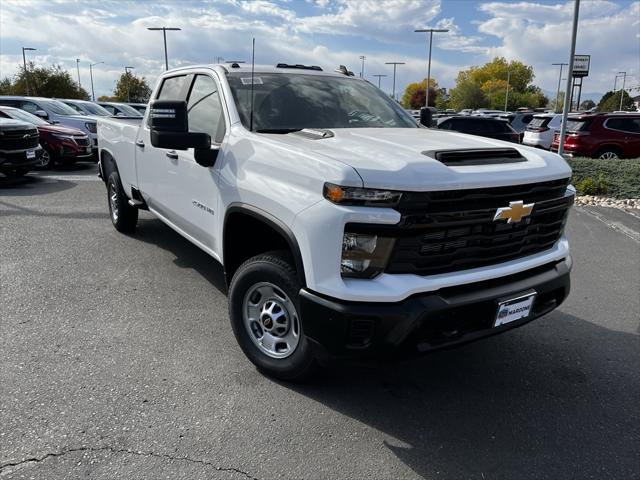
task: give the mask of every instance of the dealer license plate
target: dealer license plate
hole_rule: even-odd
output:
[[[36,157],[36,153],[35,150],[27,150],[26,153],[26,158],[28,159],[32,159]]]
[[[494,327],[496,327],[518,320],[528,317],[530,315],[536,296],[536,292],[533,292],[500,302],[498,306]]]

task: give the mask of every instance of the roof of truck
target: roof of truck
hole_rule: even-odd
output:
[[[300,74],[325,76],[344,77],[358,79],[360,78],[352,75],[347,76],[339,71],[332,71],[324,70],[319,67],[310,65],[290,64],[280,64],[276,65],[254,65],[254,73],[275,73]],[[226,71],[230,73],[240,73],[251,74],[252,68],[251,64],[243,63],[226,63],[224,64],[204,64],[181,67],[169,70],[165,74],[200,68],[206,68],[221,67]]]

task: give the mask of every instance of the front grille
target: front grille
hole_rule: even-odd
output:
[[[34,148],[38,147],[39,141],[39,135],[36,129],[31,129],[27,130],[14,130],[4,131],[2,135],[0,135],[0,149],[8,151]]]
[[[86,136],[81,136],[83,137],[78,136],[74,136],[74,139],[76,143],[80,146],[87,147],[85,146],[90,146],[90,139]]]
[[[499,263],[538,253],[551,248],[560,238],[573,197],[565,195],[568,179],[534,184],[496,188],[405,194],[398,208],[403,216],[397,232],[397,239],[385,272],[392,273],[411,273],[421,275],[428,275],[470,269]],[[509,206],[509,202],[521,200],[525,203],[535,203],[532,213],[516,224],[493,220],[497,208]]]

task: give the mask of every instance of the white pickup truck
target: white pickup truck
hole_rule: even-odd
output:
[[[555,309],[568,296],[571,259],[564,228],[575,191],[570,184],[571,169],[559,155],[537,149],[458,133],[424,128],[380,90],[360,78],[301,65],[249,66],[235,64],[187,67],[165,72],[157,83],[144,120],[108,118],[98,120],[100,176],[106,182],[111,219],[118,231],[133,232],[140,208],[150,212],[223,265],[229,287],[229,315],[234,334],[247,357],[263,372],[284,379],[301,379],[325,361],[416,354],[463,343],[518,327]]]

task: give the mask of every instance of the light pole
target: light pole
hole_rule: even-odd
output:
[[[426,97],[425,106],[428,107],[429,105],[429,98],[430,76],[431,60],[432,52],[433,34],[434,32],[438,33],[442,33],[450,31],[447,29],[417,29],[413,31],[416,33],[429,33],[429,47],[428,68],[428,72],[426,90]]]
[[[373,75],[373,77],[377,77],[378,79],[378,88],[381,88],[381,78],[386,77],[388,76],[385,74],[375,74],[377,75]]]
[[[80,90],[81,88],[81,83],[80,78],[79,65],[80,59],[77,58],[76,61],[77,72],[78,82],[78,86]]]
[[[575,50],[578,24],[580,0],[574,0],[574,9],[572,25],[572,32],[570,52],[567,79],[562,117],[558,154],[562,156],[564,151],[565,137],[568,115],[571,105],[571,87],[573,79],[573,69],[575,57]]]
[[[90,79],[91,83],[92,101],[96,102],[95,101],[94,86],[93,82],[92,69],[92,68],[97,65],[105,63],[103,62],[96,62],[98,63],[90,64],[89,69],[90,67]]]
[[[623,77],[623,81],[621,90],[620,99],[620,103],[619,110],[622,111],[623,97],[625,90],[626,72],[618,72],[619,75]]]
[[[508,72],[507,84],[506,91],[505,104],[504,109],[505,113],[507,110],[508,98],[509,92],[510,74],[510,69]]]
[[[396,71],[397,65],[402,65],[406,63],[404,62],[385,62],[385,64],[393,65],[393,89],[392,98],[394,98],[394,100],[397,100],[395,96],[395,89],[396,75]]]
[[[360,56],[359,57],[360,60],[361,58],[362,64],[360,76],[360,78],[364,78],[364,65],[366,57],[367,56],[362,55]]]
[[[29,87],[28,74],[27,70],[26,61],[25,51],[33,51],[37,50],[35,48],[27,47],[22,47],[23,65],[25,77],[25,81],[27,94],[28,97],[30,94]]]
[[[560,66],[560,71],[558,83],[555,107],[556,112],[558,111],[558,107],[560,91],[561,82],[562,78],[562,74],[563,66],[569,65],[566,63],[552,63],[553,66]]]
[[[168,69],[168,57],[167,50],[166,31],[180,31],[181,29],[182,28],[174,27],[147,27],[147,30],[154,31],[160,31],[160,29],[163,33],[164,45],[165,61],[165,65],[167,71]]]
[[[125,66],[125,78],[127,89],[127,101],[131,103],[130,96],[130,89],[129,80],[130,80],[129,76],[130,72],[127,70],[131,70],[135,68],[131,66]]]

